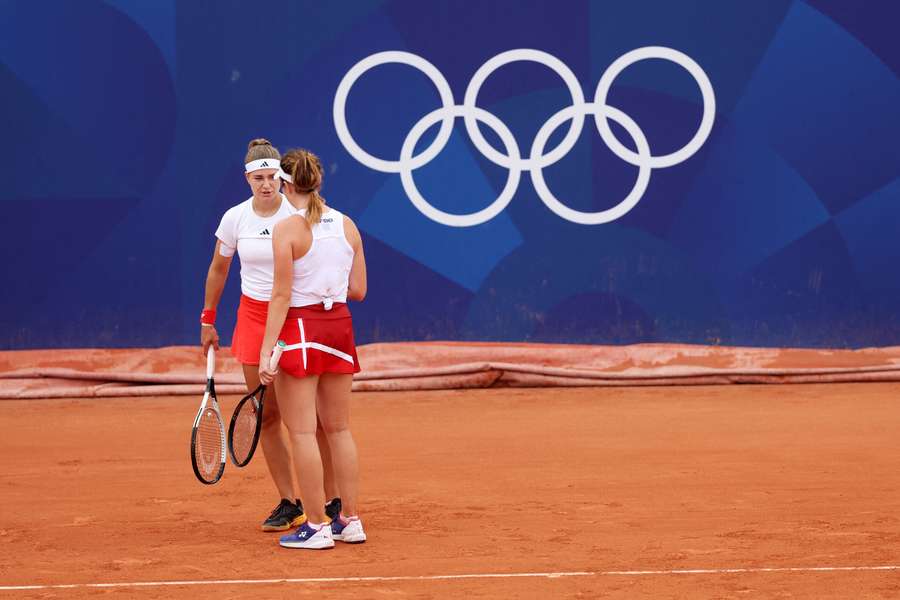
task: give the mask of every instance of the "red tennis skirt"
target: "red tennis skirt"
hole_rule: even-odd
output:
[[[245,295],[241,295],[240,303],[237,313],[237,322],[233,333],[231,351],[240,364],[251,365],[258,365],[262,342],[264,337],[268,306],[268,302],[253,299]]]
[[[326,373],[354,374],[360,371],[354,339],[351,314],[346,303],[335,303],[330,310],[326,310],[322,304],[290,308],[279,337],[287,346],[280,360],[279,370],[296,377]]]

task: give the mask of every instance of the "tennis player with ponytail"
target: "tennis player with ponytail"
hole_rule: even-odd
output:
[[[210,346],[218,350],[219,336],[215,326],[216,311],[228,274],[234,254],[239,254],[241,265],[241,296],[231,350],[242,366],[248,390],[254,390],[259,384],[257,364],[260,356],[268,303],[271,295],[273,279],[273,262],[271,236],[276,224],[294,214],[299,206],[295,207],[280,193],[281,181],[275,176],[280,167],[280,154],[267,139],[254,139],[249,144],[245,160],[245,175],[253,195],[249,199],[231,208],[225,213],[215,234],[217,242],[206,280],[204,309],[201,314],[201,340],[204,356]],[[282,499],[262,525],[264,531],[283,531],[300,524],[304,510],[295,501],[290,453],[284,439],[276,391],[270,387],[266,394],[260,438],[268,469]],[[327,476],[325,481],[327,496],[335,499],[329,504],[328,512],[336,517],[340,509],[340,501],[331,476],[330,459],[324,434],[320,433]],[[266,352],[267,363],[271,345]]]
[[[356,446],[349,427],[350,396],[353,374],[360,370],[347,300],[362,300],[367,292],[366,269],[360,234],[352,220],[326,205],[319,193],[322,183],[322,167],[318,157],[305,150],[293,150],[283,156],[279,175],[284,181],[284,192],[294,205],[303,205],[306,210],[279,223],[273,232],[274,282],[260,357],[266,356],[278,339],[287,343],[276,373],[265,359],[258,360],[260,381],[267,384],[274,379],[284,422],[288,429],[300,491],[307,518],[296,531],[281,538],[280,545],[291,548],[320,549],[334,547],[334,540],[350,543],[365,542],[366,536],[357,512],[358,467]],[[322,464],[315,434],[318,417],[329,443],[338,486],[342,494],[343,510],[337,518],[330,521],[321,507],[324,503]]]

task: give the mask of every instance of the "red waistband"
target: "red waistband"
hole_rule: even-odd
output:
[[[345,303],[334,303],[330,310],[326,310],[323,304],[318,304],[299,307],[291,307],[288,312],[286,318],[334,319],[351,317],[348,305]]]
[[[258,308],[267,309],[269,302],[257,300],[243,294],[241,294],[240,303],[251,307]]]

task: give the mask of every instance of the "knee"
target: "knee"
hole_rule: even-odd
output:
[[[293,429],[289,426],[287,426],[288,434],[289,438],[294,441],[312,444],[317,444],[317,439],[314,430],[310,430],[307,428],[295,428]]]
[[[287,428],[289,435],[293,438],[297,438],[305,436],[310,436],[314,439],[316,438],[317,424],[315,420],[310,420],[306,418],[302,418],[292,419],[288,418],[283,421],[286,428]]]
[[[347,432],[349,428],[347,421],[337,420],[325,420],[320,420],[319,425],[324,433],[329,437]]]

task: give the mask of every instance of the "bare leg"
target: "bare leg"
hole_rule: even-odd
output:
[[[352,374],[321,374],[318,389],[318,413],[329,442],[338,487],[341,493],[343,513],[349,516],[357,515],[358,483],[358,460],[356,446],[349,427],[349,416]]]
[[[320,421],[317,426],[316,437],[322,459],[324,487],[326,501],[339,497],[340,495],[335,476],[328,440]]]
[[[291,468],[291,457],[283,434],[282,421],[275,388],[271,385],[267,387],[263,410],[263,419],[260,436],[263,451],[269,472],[281,498],[293,501],[295,497]],[[259,384],[258,369],[256,365],[243,365],[244,376],[249,390],[254,390]]]
[[[281,405],[282,418],[287,427],[293,453],[293,460],[301,498],[308,521],[315,524],[327,522],[324,510],[325,500],[324,495],[322,461],[316,438],[317,421],[316,416],[316,388],[318,381],[318,376],[295,378],[283,372],[274,381],[279,396],[282,400]]]

